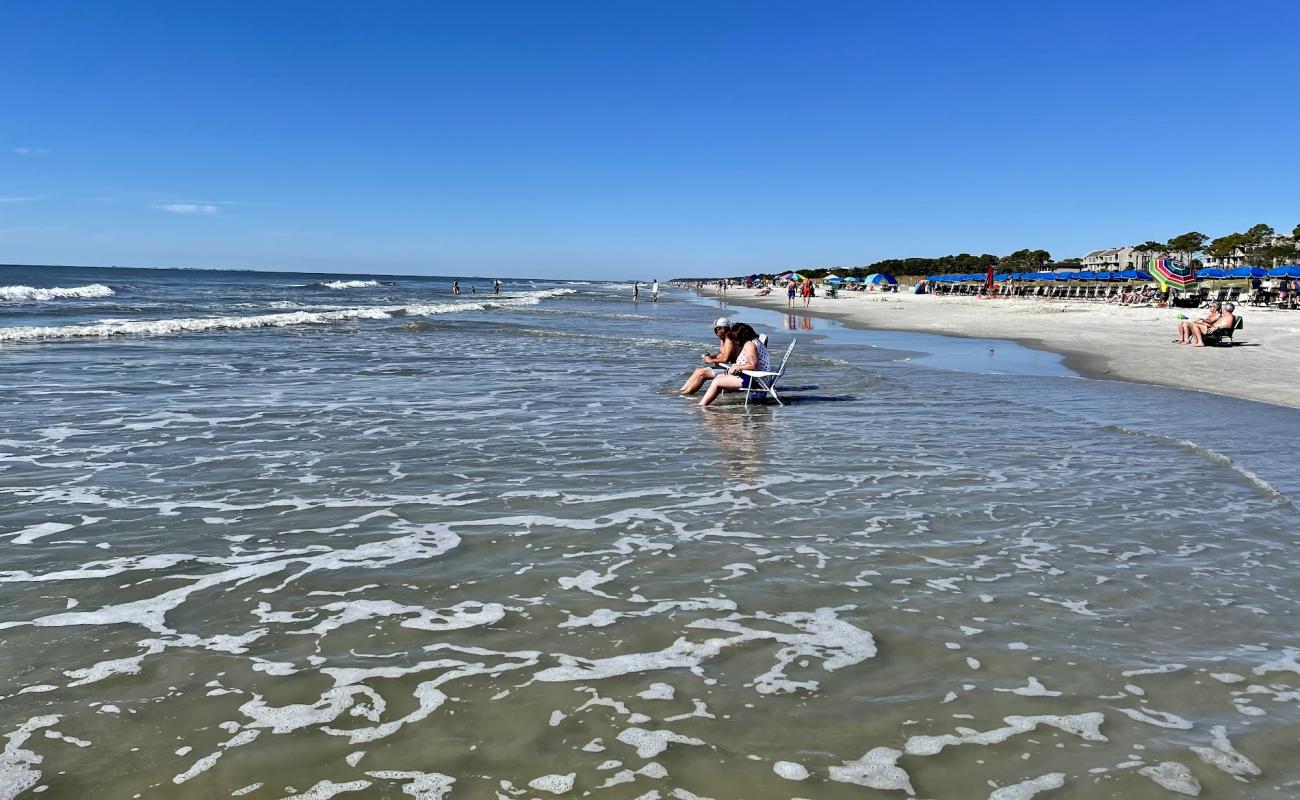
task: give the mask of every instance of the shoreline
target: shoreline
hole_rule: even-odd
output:
[[[1244,307],[1237,309],[1246,321],[1238,346],[1193,348],[1172,344],[1179,313],[1194,318],[1203,315],[1203,310],[1121,306],[1083,301],[1020,299],[993,300],[900,293],[866,293],[814,298],[811,307],[788,309],[784,293],[755,298],[751,289],[732,289],[725,297],[709,287],[698,294],[745,307],[828,318],[857,329],[902,331],[968,338],[1007,340],[1028,348],[1062,355],[1064,365],[1086,379],[1123,381],[1198,391],[1300,409],[1300,312]]]

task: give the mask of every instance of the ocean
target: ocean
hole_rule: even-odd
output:
[[[0,798],[654,798],[1167,798],[1173,796],[1284,798],[1300,796],[1300,657],[1295,446],[1300,411],[1188,391],[1079,378],[1054,355],[999,342],[850,329],[816,318],[731,307],[677,288],[633,304],[628,283],[507,280],[495,296],[489,280],[416,277],[0,266]],[[769,333],[774,355],[798,340],[783,384],[789,405],[700,409],[672,392],[712,343],[711,321],[724,313]]]

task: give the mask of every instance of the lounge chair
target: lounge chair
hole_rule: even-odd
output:
[[[745,391],[744,405],[748,406],[752,397],[757,400],[769,398],[776,401],[779,405],[784,405],[776,390],[776,386],[785,370],[797,340],[792,339],[782,359],[780,367],[775,371],[742,370],[742,374],[750,378],[749,384]]]

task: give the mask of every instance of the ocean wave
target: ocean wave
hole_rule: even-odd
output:
[[[89,324],[58,326],[29,326],[0,328],[0,342],[14,342],[106,337],[128,335],[156,335],[310,325],[321,325],[360,320],[381,320],[407,316],[423,316],[494,309],[505,309],[535,305],[546,299],[574,293],[572,289],[553,289],[531,292],[480,302],[420,304],[348,308],[331,311],[300,311],[287,313],[150,320],[105,319]]]
[[[338,289],[371,288],[377,287],[381,285],[377,280],[336,280],[315,284],[323,288]]]
[[[23,285],[0,286],[0,300],[17,302],[30,301],[46,301],[58,299],[97,298],[107,297],[115,295],[115,291],[110,287],[97,283],[84,286],[74,287],[62,287],[42,288]]]

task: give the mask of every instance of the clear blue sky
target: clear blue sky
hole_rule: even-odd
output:
[[[438,274],[648,278],[865,263],[881,258],[1043,247],[1060,257],[1199,229],[1213,237],[1263,221],[1289,231],[1300,219],[1300,2],[812,2],[608,0],[597,2],[41,2],[5,4],[0,112],[0,262],[205,266]]]

